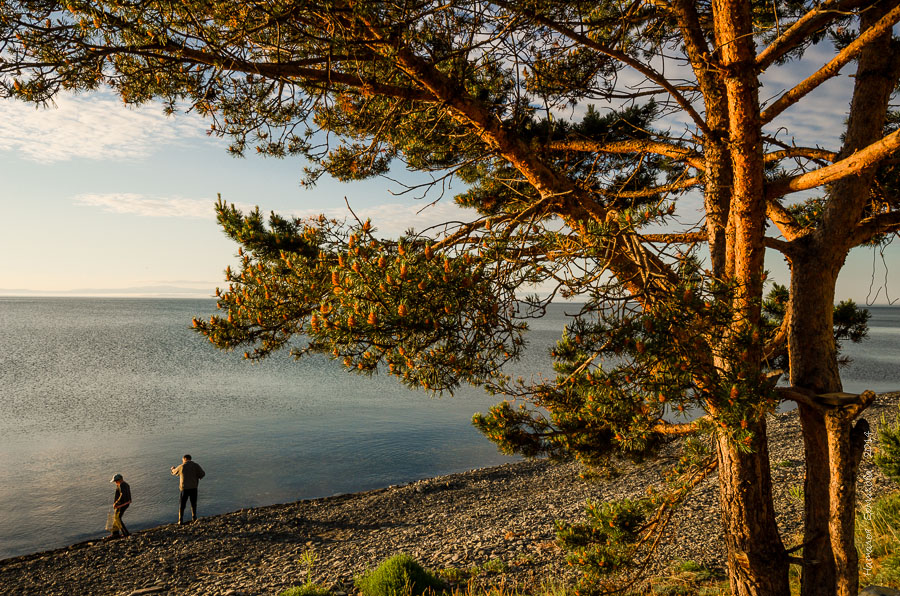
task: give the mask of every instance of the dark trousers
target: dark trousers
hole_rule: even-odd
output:
[[[126,505],[115,510],[115,518],[118,526],[121,527],[121,533],[124,537],[130,535],[130,533],[125,526],[122,519],[124,512],[128,509],[129,505]],[[119,530],[114,530],[111,535],[118,536],[119,534]]]
[[[192,489],[182,489],[180,496],[179,523],[182,521],[185,508],[188,498],[190,501],[190,506],[192,517],[192,519],[196,519],[196,512],[198,489],[194,488]]]

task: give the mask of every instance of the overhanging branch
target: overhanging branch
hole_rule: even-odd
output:
[[[804,174],[774,181],[766,187],[766,197],[770,202],[774,199],[790,193],[806,190],[827,184],[858,173],[877,164],[900,148],[900,129],[847,157],[831,165],[820,168]]]
[[[614,154],[636,154],[651,153],[668,157],[682,161],[700,170],[705,169],[702,155],[692,150],[673,144],[656,141],[644,140],[622,141],[610,143],[606,143],[585,139],[569,139],[550,143],[549,148],[553,150],[565,150],[577,152],[603,153]]]

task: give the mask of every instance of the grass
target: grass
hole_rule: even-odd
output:
[[[478,578],[501,575],[509,571],[511,567],[510,563],[500,558],[494,558],[480,565],[473,566],[466,568],[460,568],[450,567],[441,569],[436,571],[437,575],[450,584],[462,584]],[[511,564],[518,565],[527,564],[532,561],[532,557],[520,557]]]
[[[331,596],[332,591],[316,584],[303,584],[305,585],[290,588],[281,592],[278,596]]]
[[[889,587],[900,588],[900,492],[896,492],[880,498],[869,504],[863,504],[857,517],[856,534],[856,542],[859,553],[861,581],[865,584],[875,584]]]
[[[804,491],[802,487],[798,485],[794,485],[789,488],[788,493],[789,498],[794,501],[801,504],[804,502]]]
[[[651,594],[655,596],[727,596],[729,592],[728,583],[722,574],[691,560],[673,562],[667,573],[649,580],[650,592],[641,592],[641,594]]]
[[[307,549],[300,557],[298,561],[306,566],[306,582],[301,586],[296,586],[283,591],[278,596],[331,596],[332,591],[312,581],[312,575],[315,564],[318,558],[318,554],[312,549]]]

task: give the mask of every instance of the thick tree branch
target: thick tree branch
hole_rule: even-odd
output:
[[[703,179],[702,176],[696,176],[674,183],[632,191],[604,191],[604,194],[611,197],[622,199],[642,198],[662,193],[686,189],[701,183]]]
[[[138,55],[148,55],[152,51],[159,58],[173,55],[180,56],[192,63],[214,66],[221,65],[229,70],[251,74],[257,74],[274,80],[287,81],[299,79],[305,82],[321,83],[326,85],[337,84],[345,85],[362,91],[410,101],[427,101],[434,102],[434,96],[420,89],[387,84],[363,78],[354,74],[348,74],[330,69],[317,69],[307,67],[310,61],[278,63],[258,62],[247,61],[232,57],[223,65],[222,57],[198,50],[168,44],[166,45],[144,46],[136,50],[123,48],[122,52]],[[164,51],[165,56],[157,54]]]
[[[766,248],[770,248],[775,250],[786,256],[790,256],[794,251],[793,245],[789,242],[784,241],[779,239],[767,236],[763,239],[763,243]]]
[[[651,234],[642,234],[639,237],[642,242],[671,244],[682,243],[694,244],[707,242],[709,237],[704,233],[694,232],[696,233]]]
[[[544,163],[524,141],[507,129],[501,121],[479,101],[460,91],[448,78],[431,64],[404,46],[390,50],[403,71],[432,95],[434,101],[444,103],[453,115],[470,126],[486,145],[510,162],[549,205],[554,203],[559,213],[567,213],[572,219],[587,218],[607,224],[618,220],[619,214],[593,199],[590,195],[576,186],[573,181],[562,176]],[[670,287],[677,282],[677,276],[660,258],[644,249],[633,232],[623,229],[608,241],[610,257],[608,267],[633,293],[651,301],[668,292]],[[377,28],[368,24],[370,33],[377,37]],[[613,243],[618,241],[622,243],[617,250]],[[663,192],[666,188],[660,187],[655,192]]]
[[[584,139],[572,139],[551,142],[549,148],[553,150],[564,150],[580,152],[619,154],[628,153],[640,154],[645,153],[651,153],[668,157],[684,162],[702,171],[705,168],[702,155],[692,150],[672,144],[657,141],[643,140],[626,141],[607,143]]]
[[[858,246],[870,241],[875,237],[881,234],[891,233],[900,231],[900,211],[893,211],[886,213],[882,213],[862,220],[859,225],[854,231],[851,237],[852,246]]]
[[[784,159],[803,158],[818,161],[834,162],[837,156],[837,153],[823,149],[806,147],[793,147],[764,154],[764,161],[768,163]]]
[[[788,310],[785,314],[778,329],[775,334],[764,347],[763,352],[763,360],[768,363],[777,356],[782,354],[786,351],[789,334],[791,317],[790,314],[790,303],[788,303]]]
[[[873,40],[887,32],[900,20],[900,6],[896,6],[842,50],[830,61],[816,72],[784,94],[770,106],[762,112],[760,117],[763,124],[770,122],[786,109],[829,79],[837,75],[843,66],[852,60]]]
[[[699,422],[709,420],[710,416],[705,416],[688,423],[683,423],[679,424],[671,423],[660,423],[655,425],[650,428],[651,432],[667,436],[682,436],[696,433],[699,429]]]
[[[805,14],[788,28],[757,56],[756,65],[760,71],[764,71],[772,64],[800,45],[812,34],[826,27],[835,20],[845,17],[847,13],[867,4],[867,0],[828,0]]]
[[[843,159],[831,165],[820,168],[804,174],[774,181],[766,187],[766,196],[770,203],[774,199],[788,194],[821,186],[861,172],[873,166],[896,151],[900,146],[900,129]]]
[[[699,22],[695,4],[692,0],[674,0],[670,6],[665,6],[664,10],[670,11],[675,17],[682,35],[688,58],[702,90],[705,99],[709,100],[710,94],[714,93],[716,82],[718,78],[710,64],[711,54],[704,34]]]
[[[816,394],[812,391],[798,387],[776,387],[775,391],[783,401],[792,401],[806,405],[811,407],[818,411],[823,411],[823,405],[815,400]]]
[[[767,201],[766,208],[767,216],[776,226],[782,235],[789,241],[794,240],[808,233],[808,229],[801,226],[793,215],[782,205],[776,199],[771,199]]]

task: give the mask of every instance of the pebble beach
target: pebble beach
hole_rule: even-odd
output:
[[[119,540],[91,540],[65,548],[0,560],[0,594],[38,596],[175,594],[221,596],[272,596],[310,579],[341,594],[354,594],[353,577],[396,553],[408,553],[433,570],[479,570],[478,581],[528,589],[549,581],[574,581],[575,576],[555,542],[555,520],[579,521],[587,499],[602,501],[643,495],[650,486],[659,485],[678,454],[677,443],[663,447],[660,458],[638,464],[623,464],[614,478],[589,482],[582,479],[580,463],[533,460],[422,480],[378,490],[231,512],[182,526],[171,524],[137,532]],[[712,568],[724,568],[715,473],[700,484],[675,515],[668,540],[661,545],[655,566],[659,572],[676,560],[690,560]],[[779,521],[786,544],[791,546],[802,530],[802,508],[796,494],[803,484],[803,453],[796,412],[771,415],[769,422],[770,453]],[[883,394],[864,415],[874,426],[883,413],[892,418],[900,401],[900,393]],[[873,462],[863,459],[861,473],[872,471]],[[876,486],[886,489],[886,480],[875,474]]]

